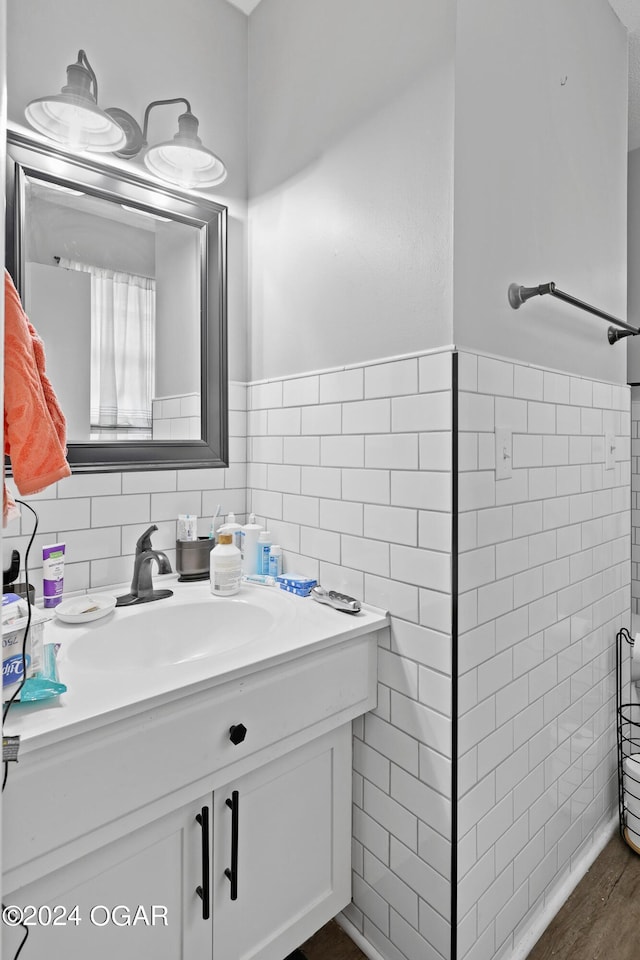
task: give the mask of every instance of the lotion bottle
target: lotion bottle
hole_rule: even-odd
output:
[[[269,562],[271,543],[271,535],[269,530],[262,530],[259,535],[257,546],[257,563],[258,567],[257,574],[269,575]]]
[[[237,593],[239,589],[241,576],[241,553],[232,543],[232,533],[219,533],[218,543],[210,553],[210,588],[213,596],[230,596]]]
[[[271,546],[269,556],[269,575],[274,578],[276,578],[282,574],[282,549],[280,545],[275,544]]]

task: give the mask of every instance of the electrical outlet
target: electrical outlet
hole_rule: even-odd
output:
[[[607,433],[605,436],[605,470],[615,469],[616,436],[612,433]]]
[[[512,430],[508,428],[495,428],[495,474],[496,480],[507,479],[512,476],[512,463],[513,447]]]

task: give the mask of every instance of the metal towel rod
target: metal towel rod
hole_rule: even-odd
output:
[[[512,309],[518,309],[521,305],[534,296],[548,294],[563,301],[597,316],[622,329],[617,331],[610,326],[608,330],[608,343],[613,344],[623,337],[640,334],[640,329],[629,324],[558,289],[553,281],[533,287],[527,287],[512,283],[508,289],[508,299]]]

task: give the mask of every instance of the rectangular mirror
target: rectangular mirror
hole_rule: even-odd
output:
[[[143,176],[87,158],[71,155],[10,130],[7,146],[6,264],[20,294],[26,312],[45,344],[48,374],[67,419],[68,460],[74,472],[227,466],[226,258],[226,208],[210,200],[148,181]]]

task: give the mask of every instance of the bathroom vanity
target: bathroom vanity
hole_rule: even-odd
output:
[[[207,584],[168,584],[176,590],[171,599],[115,611],[105,618],[82,626],[50,622],[44,639],[61,644],[58,670],[69,691],[51,705],[20,705],[10,713],[6,732],[22,735],[19,762],[11,765],[3,800],[3,904],[20,907],[31,931],[22,955],[27,960],[57,957],[130,960],[151,956],[156,960],[281,960],[350,901],[351,793],[351,721],[376,705],[377,643],[387,627],[387,615],[370,607],[353,617],[275,589],[247,587],[234,599],[211,598]],[[24,931],[3,924],[4,955],[13,957]]]

